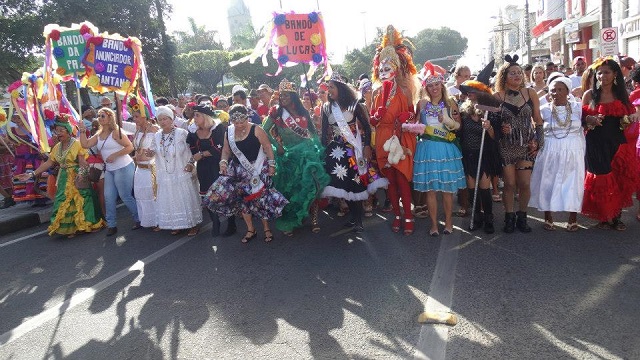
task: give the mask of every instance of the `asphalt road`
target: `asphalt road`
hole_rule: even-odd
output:
[[[154,233],[147,229],[131,231],[125,208],[119,209],[119,237],[106,237],[105,231],[69,239],[38,235],[45,227],[25,230],[0,239],[0,359],[267,359],[402,359],[421,358],[444,359],[640,359],[640,223],[633,220],[634,208],[623,214],[628,231],[585,229],[595,223],[579,216],[582,229],[575,233],[543,230],[541,221],[531,218],[532,234],[465,233],[469,218],[455,218],[455,234],[429,238],[427,219],[417,220],[415,233],[408,237],[391,233],[385,212],[365,220],[365,232],[357,236],[341,227],[347,219],[336,217],[334,209],[327,209],[321,217],[322,232],[312,235],[309,225],[288,238],[279,232],[271,244],[263,243],[263,233],[248,244],[240,244],[244,226],[231,238],[210,238],[208,224],[197,237],[173,236],[166,232]],[[460,319],[456,326],[419,324],[416,319],[423,310],[451,311]],[[501,204],[497,204],[497,219],[502,219]],[[533,218],[542,218],[538,212],[530,212]]]

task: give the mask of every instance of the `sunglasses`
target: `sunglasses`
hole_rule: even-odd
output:
[[[108,114],[102,113],[98,115],[100,119],[101,118],[108,118],[109,116]]]

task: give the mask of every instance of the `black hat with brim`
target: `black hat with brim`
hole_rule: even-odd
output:
[[[193,111],[195,112],[199,112],[210,116],[212,117],[216,117],[214,110],[209,104],[205,104],[207,105],[197,105],[193,107]]]

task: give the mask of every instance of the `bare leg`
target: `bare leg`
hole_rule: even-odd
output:
[[[452,218],[453,198],[453,194],[451,193],[442,192],[443,205],[443,209],[445,217],[445,230],[451,232],[453,231]]]
[[[245,236],[241,241],[243,243],[247,243],[251,240],[256,237],[256,231],[253,224],[251,214],[242,213],[242,216],[246,224],[247,228],[247,232]]]
[[[429,216],[431,220],[430,234],[437,233],[438,231],[438,210],[436,192],[434,191],[428,191],[426,194],[427,200],[427,204],[429,212]]]

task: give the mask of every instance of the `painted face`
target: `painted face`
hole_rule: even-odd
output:
[[[523,82],[523,77],[524,75],[522,70],[520,66],[516,65],[509,67],[507,71],[507,84],[514,86],[518,86],[522,84]]]
[[[378,76],[381,81],[393,80],[396,76],[396,68],[392,66],[389,62],[384,62],[379,65],[378,72],[379,70],[379,72]]]

